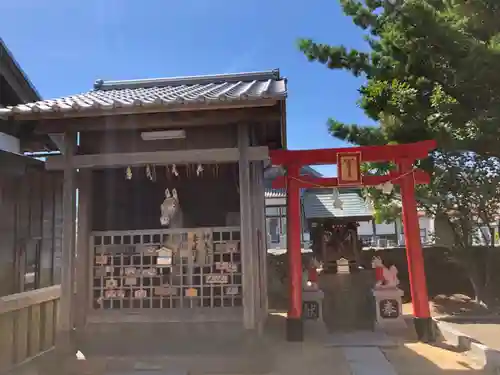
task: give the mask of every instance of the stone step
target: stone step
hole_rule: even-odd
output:
[[[320,282],[321,287],[325,295],[324,302],[324,319],[330,331],[341,331],[370,330],[374,328],[375,312],[372,300],[370,297],[370,277],[360,272],[351,274],[325,275]]]
[[[219,357],[213,356],[171,357],[166,356],[162,357],[137,357],[133,358],[101,357],[90,357],[85,360],[70,359],[65,361],[61,374],[77,375],[139,374],[146,373],[151,375],[160,374],[176,374],[180,375],[207,374],[266,374],[271,372],[273,368],[273,364],[270,358],[263,358],[259,356],[249,355],[245,357],[234,357],[232,358],[224,357],[222,352]]]

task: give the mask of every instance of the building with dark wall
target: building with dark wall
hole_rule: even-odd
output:
[[[56,257],[54,253],[58,247],[58,241],[54,241],[57,210],[53,210],[56,196],[47,190],[55,182],[44,171],[44,166],[42,162],[23,155],[24,152],[34,152],[55,149],[55,145],[49,137],[36,135],[31,128],[14,121],[0,120],[0,277],[0,296],[46,287],[58,282],[58,272],[55,266]],[[0,37],[0,108],[40,100],[40,96]]]
[[[267,242],[268,250],[274,252],[284,251],[286,248],[286,197],[287,199],[286,189],[272,189],[272,182],[276,177],[284,175],[285,171],[280,167],[273,166],[268,168],[265,173],[265,189],[266,219]],[[309,234],[309,229],[305,222],[305,217],[303,217],[302,234],[302,245],[305,249],[309,248],[310,237]],[[303,175],[307,175],[317,177],[322,177],[322,175],[314,169],[310,167],[303,167],[301,173]],[[304,206],[301,211],[304,213]],[[305,190],[300,193],[303,195]]]
[[[39,94],[19,65],[12,54],[7,47],[1,37],[0,39],[0,108],[15,105],[37,101],[42,99]],[[56,147],[49,137],[36,135],[29,126],[25,126],[20,122],[5,120],[0,123],[0,150],[16,153],[22,153],[26,151],[33,151],[54,150]]]

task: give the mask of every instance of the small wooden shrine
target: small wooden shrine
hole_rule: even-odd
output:
[[[57,136],[61,141],[61,155],[47,157],[46,169],[64,174],[63,192],[62,291],[58,331],[61,337],[75,329],[79,338],[92,331],[94,340],[107,339],[112,325],[119,347],[124,327],[133,323],[240,322],[242,328],[252,331],[262,326],[267,315],[266,274],[266,257],[263,170],[269,158],[269,149],[284,148],[286,81],[277,70],[252,73],[128,81],[96,82],[94,90],[84,94],[1,108],[0,117],[29,124],[37,133]]]

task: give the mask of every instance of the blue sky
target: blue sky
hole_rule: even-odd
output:
[[[337,0],[290,1],[280,0],[145,0],[139,1],[103,0],[70,1],[64,0],[18,0],[0,2],[0,34],[44,99],[83,92],[91,89],[95,79],[132,79],[263,70],[279,68],[289,83],[289,97],[287,107],[288,139],[289,149],[340,147],[345,145],[329,136],[325,122],[330,116],[344,122],[365,124],[369,122],[356,104],[359,95],[357,90],[362,81],[345,72],[331,71],[319,64],[309,63],[296,47],[297,38],[306,37],[334,45],[343,44],[349,47],[366,49],[361,32],[342,12]],[[334,167],[320,167],[320,171],[329,175],[336,173]]]

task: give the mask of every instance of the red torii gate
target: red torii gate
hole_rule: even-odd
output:
[[[270,151],[272,165],[281,165],[286,168],[286,175],[273,180],[273,188],[287,188],[287,242],[289,263],[290,295],[287,323],[287,341],[303,341],[302,302],[302,270],[301,247],[300,189],[321,186],[329,187],[340,186],[375,186],[389,181],[400,185],[402,201],[402,211],[411,295],[413,305],[415,328],[420,341],[430,341],[434,339],[429,306],[415,194],[415,184],[428,184],[431,178],[422,170],[414,169],[413,165],[416,160],[428,157],[430,151],[436,148],[436,141],[430,140],[410,144],[307,150],[274,150]],[[384,176],[362,176],[360,169],[361,162],[391,162],[397,163],[397,171]],[[338,178],[319,178],[308,176],[300,176],[300,168],[305,165],[324,165],[327,164],[338,164]]]

